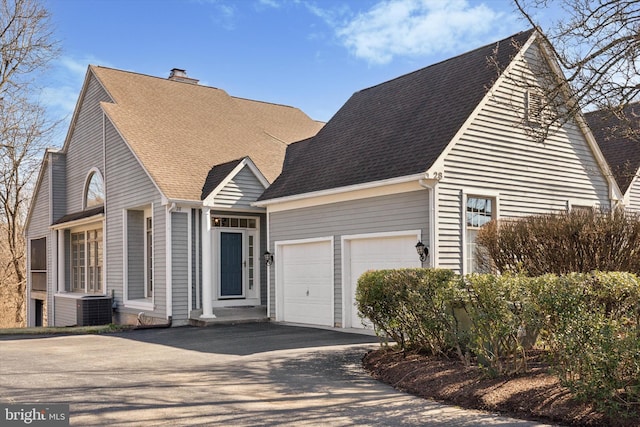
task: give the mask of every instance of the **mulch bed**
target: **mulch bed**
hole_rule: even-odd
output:
[[[472,409],[478,409],[501,413],[517,418],[566,425],[627,427],[640,425],[640,411],[637,417],[624,419],[614,415],[609,416],[599,412],[591,405],[577,401],[569,389],[560,385],[559,380],[548,372],[548,367],[544,362],[544,352],[532,352],[528,361],[529,373],[507,378],[489,378],[482,369],[476,366],[467,367],[457,359],[447,359],[417,354],[404,354],[391,348],[382,348],[369,352],[363,359],[363,365],[373,377],[403,391],[428,399]]]

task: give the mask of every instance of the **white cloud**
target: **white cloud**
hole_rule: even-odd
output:
[[[340,25],[333,25],[341,42],[357,57],[373,63],[384,64],[399,56],[413,57],[439,53],[458,53],[504,36],[506,27],[515,25],[515,19],[507,14],[492,9],[485,4],[470,5],[467,0],[384,0],[365,12],[360,13],[347,22]],[[326,19],[327,24],[332,25],[336,21]],[[318,11],[318,17],[323,15]]]
[[[43,81],[44,87],[40,95],[40,100],[47,110],[52,121],[63,121],[62,127],[66,131],[66,127],[75,107],[86,73],[89,64],[103,65],[107,66],[109,65],[99,61],[94,57],[89,56],[81,58],[75,58],[68,56],[63,56],[53,63],[49,71]]]
[[[276,1],[277,0],[259,0],[258,3],[259,5],[272,8],[280,8],[281,4]]]
[[[214,23],[218,24],[224,29],[230,31],[235,29],[236,25],[236,10],[234,5],[226,4],[222,3],[214,2],[215,12],[211,17]]]

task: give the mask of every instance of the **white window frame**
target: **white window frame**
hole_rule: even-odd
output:
[[[104,205],[105,200],[105,196],[104,179],[99,169],[94,167],[90,169],[85,179],[85,183],[83,191],[83,210],[99,206]],[[94,175],[100,179],[103,202],[101,203],[97,203],[93,205],[89,206],[88,203],[88,194],[91,183],[93,179]]]
[[[151,296],[147,296],[147,259],[146,228],[146,219],[151,216],[152,220],[153,232],[157,224],[153,214],[154,210],[154,203],[141,206],[122,209],[122,238],[123,249],[122,253],[123,257],[123,269],[122,273],[123,281],[123,304],[126,308],[130,308],[138,310],[153,311],[155,307],[155,291]],[[144,249],[145,253],[144,260],[144,285],[145,299],[129,299],[128,292],[129,287],[128,280],[128,246],[127,248],[128,224],[127,213],[133,210],[144,211]],[[152,246],[153,256],[153,263],[152,268],[155,274],[155,262],[156,258],[155,253],[156,248]],[[158,278],[154,274],[154,279]],[[155,287],[155,279],[154,281],[154,289]]]
[[[106,295],[105,268],[105,236],[103,222],[98,223],[92,223],[69,229],[69,270],[70,274],[69,281],[69,293],[92,295]],[[100,230],[102,250],[100,262],[100,291],[96,292],[89,291],[89,245],[88,232]],[[73,257],[74,246],[73,243],[73,234],[84,234],[84,286],[83,290],[79,291],[74,290],[74,286]]]
[[[593,201],[574,199],[572,198],[567,200],[567,212],[571,212],[575,209],[595,209],[599,208],[599,204]]]
[[[469,262],[471,254],[469,254],[468,230],[467,221],[467,203],[469,198],[475,198],[490,199],[493,201],[492,212],[492,220],[500,219],[500,200],[499,193],[494,191],[483,189],[464,189],[461,192],[462,207],[461,205],[461,218],[462,240],[461,238],[462,274],[465,275],[471,273],[471,266]],[[472,230],[477,230],[481,227],[471,227]]]

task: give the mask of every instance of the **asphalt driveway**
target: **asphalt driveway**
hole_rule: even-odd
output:
[[[92,426],[100,425],[171,426],[217,425],[226,426],[314,425],[331,426],[364,425],[380,426],[419,425],[478,426],[482,425],[523,426],[542,425],[453,407],[427,401],[399,392],[370,378],[361,368],[360,360],[366,351],[377,346],[375,337],[328,330],[296,327],[267,323],[199,328],[190,327],[131,331],[117,334],[26,338],[5,337],[0,339],[0,403],[69,403],[71,425]]]

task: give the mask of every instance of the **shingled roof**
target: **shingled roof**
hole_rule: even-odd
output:
[[[203,186],[212,167],[249,156],[267,179],[272,182],[280,173],[287,144],[315,135],[324,123],[312,120],[299,109],[287,106],[233,97],[220,89],[97,66],[90,66],[90,71],[99,80],[114,102],[102,104],[103,109],[166,197],[181,200],[200,200]]]
[[[640,169],[640,140],[637,133],[640,129],[640,103],[633,103],[625,107],[622,112],[628,121],[620,120],[611,112],[602,110],[585,113],[585,118],[598,144],[610,167],[616,181],[622,192],[626,193],[635,176]]]
[[[209,172],[206,179],[202,189],[201,198],[203,200],[237,167],[242,161],[244,159],[237,159],[232,161],[219,165],[214,166]]]
[[[498,75],[495,67],[487,60],[494,55],[501,70],[507,66],[534,32],[530,30],[389,81],[355,93],[315,137],[288,146],[283,172],[259,199],[265,200],[422,173],[432,165],[486,94]]]

